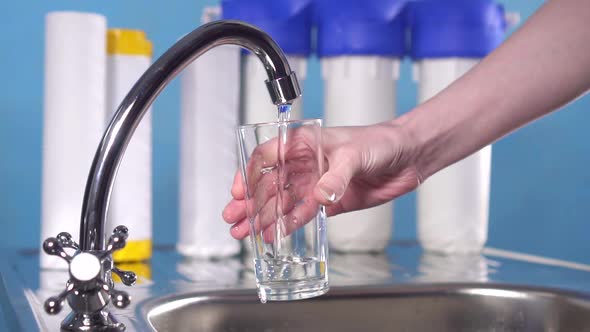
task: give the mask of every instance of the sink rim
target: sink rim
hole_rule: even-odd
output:
[[[362,285],[331,286],[328,292],[321,296],[303,300],[293,300],[298,301],[321,300],[325,298],[360,296],[389,296],[397,294],[411,295],[434,294],[438,293],[453,294],[467,294],[471,291],[487,290],[510,291],[515,293],[522,292],[531,292],[549,295],[556,295],[590,301],[590,293],[557,287],[520,284],[482,282],[447,282],[421,283],[417,282],[404,284]],[[152,298],[142,302],[141,307],[149,311],[167,302],[178,301],[185,301],[189,299],[206,298],[217,300],[225,298],[238,298],[239,301],[244,302],[244,298],[250,297],[256,300],[258,299],[256,288],[224,288],[216,290],[190,291],[177,294],[169,294]],[[284,301],[270,301],[269,303],[278,302]],[[497,296],[502,295],[498,292]]]
[[[341,286],[333,287],[323,296],[310,299],[295,301],[327,301],[340,298],[361,298],[372,297],[376,298],[399,297],[428,296],[439,294],[446,295],[475,295],[505,297],[509,298],[529,296],[533,294],[538,297],[563,297],[570,300],[587,302],[590,306],[590,293],[555,287],[537,286],[532,286],[521,284],[514,284],[479,282],[446,282],[442,283],[421,283],[378,285]],[[195,291],[178,294],[165,295],[147,300],[138,305],[138,313],[145,326],[154,329],[150,317],[179,308],[200,303],[221,303],[225,302],[244,303],[258,302],[258,296],[255,288],[239,288],[235,289],[225,289],[205,291]]]

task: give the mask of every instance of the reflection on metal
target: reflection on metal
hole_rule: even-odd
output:
[[[494,270],[492,262],[482,255],[476,254],[445,255],[436,253],[424,252],[421,256],[418,270],[419,274],[416,279],[422,282],[455,282],[459,281],[466,282],[484,282],[488,281],[488,277]]]
[[[517,299],[526,299],[527,297],[526,293],[516,291],[512,290],[501,289],[487,288],[476,288],[472,289],[468,289],[463,291],[463,293],[472,295],[476,295],[490,297],[508,298]]]
[[[219,287],[239,284],[241,272],[243,267],[242,261],[237,257],[220,259],[190,258],[185,258],[177,263],[176,270],[178,274],[183,276],[188,280],[188,284],[199,285],[205,284],[209,286],[216,285]],[[179,288],[186,287],[186,283],[182,283]]]
[[[333,253],[329,257],[330,267],[330,282],[340,284],[361,284],[365,283],[369,280],[376,282],[390,281],[393,277],[393,270],[397,268],[391,264],[388,256],[384,253],[377,253],[373,254],[367,253],[353,253],[349,254]]]

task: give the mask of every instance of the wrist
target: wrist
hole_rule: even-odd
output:
[[[429,103],[418,105],[415,109],[392,121],[392,124],[397,127],[404,137],[408,152],[407,163],[414,168],[419,176],[420,184],[433,174],[447,166],[446,160],[450,153],[449,149],[453,144],[450,143],[451,137],[450,130],[445,127],[450,123],[439,118],[437,112],[429,107]]]

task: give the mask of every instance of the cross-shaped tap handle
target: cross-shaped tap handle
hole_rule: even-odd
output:
[[[111,300],[116,308],[124,308],[130,304],[131,298],[126,292],[113,289],[111,281],[103,279],[111,272],[116,273],[127,287],[133,285],[137,280],[136,274],[130,271],[123,271],[113,266],[111,256],[113,252],[124,248],[128,237],[128,229],[124,226],[117,226],[113,232],[104,251],[100,252],[83,252],[69,233],[63,232],[54,237],[47,238],[43,244],[43,249],[47,254],[62,257],[69,265],[69,272],[70,278],[66,285],[66,289],[56,296],[51,297],[46,300],[44,306],[45,311],[50,314],[56,314],[61,311],[66,300],[76,313],[101,312]],[[71,255],[66,252],[65,248],[75,249],[75,253]],[[97,297],[98,301],[93,298]]]

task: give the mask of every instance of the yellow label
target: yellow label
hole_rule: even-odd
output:
[[[115,263],[124,262],[138,262],[145,261],[151,258],[152,254],[152,240],[137,240],[135,241],[128,241],[125,247],[121,250],[114,252],[113,256]]]
[[[112,55],[118,54],[121,55],[142,55],[151,57],[152,53],[152,44],[149,40],[144,32],[140,30],[122,29],[109,29],[107,33],[107,54]]]

